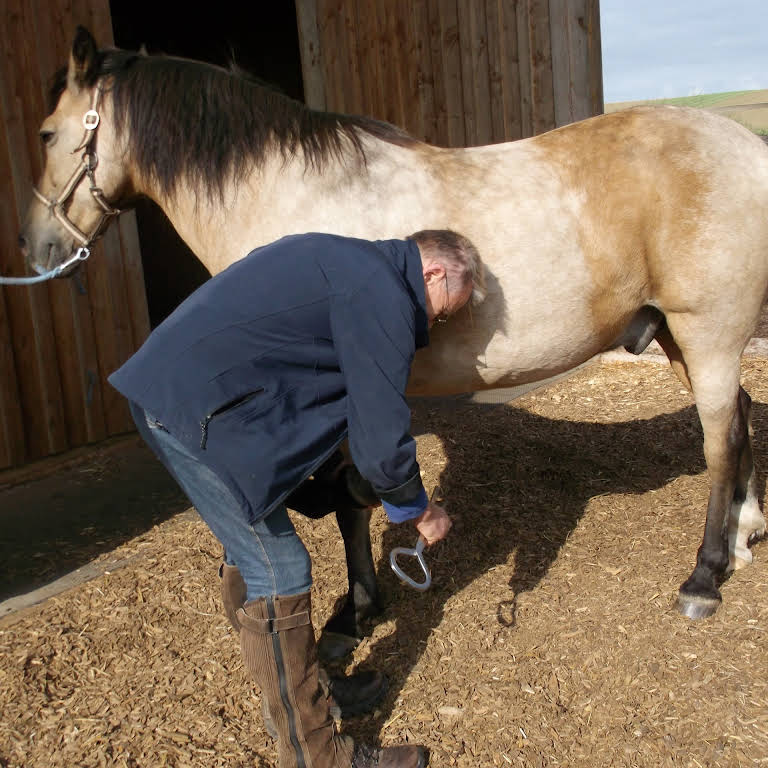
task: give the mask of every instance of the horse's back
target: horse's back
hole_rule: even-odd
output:
[[[456,192],[465,194],[455,216],[455,227],[475,240],[490,273],[488,302],[457,322],[451,333],[437,335],[414,372],[415,391],[503,386],[546,377],[576,365],[619,340],[643,307],[653,306],[666,316],[697,317],[700,333],[715,333],[726,324],[735,342],[752,332],[768,283],[768,148],[753,134],[727,118],[699,110],[669,107],[642,107],[586,120],[525,141],[467,150],[447,157],[447,165],[455,158],[456,177],[470,180]],[[418,375],[423,371],[441,371],[437,381]]]

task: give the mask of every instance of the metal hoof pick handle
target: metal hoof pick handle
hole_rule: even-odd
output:
[[[392,569],[399,578],[404,582],[417,590],[424,591],[430,587],[432,579],[430,570],[423,555],[423,550],[425,546],[426,542],[424,538],[420,536],[415,548],[399,547],[393,549],[390,554],[390,564]],[[397,559],[400,555],[405,556],[411,556],[416,558],[425,575],[425,580],[421,582],[416,581],[403,571],[399,565]]]

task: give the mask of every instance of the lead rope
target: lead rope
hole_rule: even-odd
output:
[[[73,256],[53,269],[40,275],[24,277],[0,277],[0,284],[21,285],[29,285],[52,279],[60,275],[73,264],[84,261],[89,257],[91,252],[89,247],[105,228],[110,217],[119,215],[121,210],[110,206],[95,180],[95,169],[98,163],[98,156],[90,147],[100,120],[97,108],[101,93],[100,84],[95,87],[91,107],[83,116],[84,133],[83,140],[73,152],[83,151],[80,164],[76,169],[65,186],[61,198],[51,200],[33,186],[33,193],[49,210],[52,216],[81,244]],[[90,183],[89,191],[102,210],[101,218],[89,236],[84,233],[68,218],[63,208],[64,204],[73,193],[84,175],[87,175]]]
[[[27,285],[42,282],[57,277],[69,267],[73,264],[79,261],[85,261],[90,255],[90,250],[86,247],[80,247],[72,257],[48,272],[36,276],[24,277],[8,277],[0,276],[0,284],[21,285]]]

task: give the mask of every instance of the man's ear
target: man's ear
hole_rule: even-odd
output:
[[[98,50],[94,39],[88,30],[81,26],[77,26],[69,59],[67,78],[67,88],[76,95],[85,86],[93,70]]]
[[[423,266],[423,274],[426,285],[443,279],[445,275],[445,267],[441,264],[437,262],[430,262]]]

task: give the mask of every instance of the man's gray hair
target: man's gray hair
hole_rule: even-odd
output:
[[[471,282],[472,288],[471,303],[476,304],[485,299],[486,289],[483,265],[476,247],[469,239],[451,230],[421,230],[405,238],[413,240],[418,244],[423,256],[445,266],[448,290],[452,293],[461,293]]]

